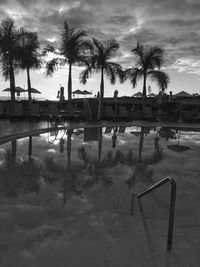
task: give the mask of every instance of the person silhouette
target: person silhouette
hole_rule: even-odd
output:
[[[117,131],[117,126],[116,128],[115,126],[114,131],[112,138],[112,148],[115,148],[116,147],[117,133],[116,135]]]

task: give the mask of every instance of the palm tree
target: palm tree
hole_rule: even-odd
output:
[[[48,44],[44,49],[43,54],[45,55],[49,52],[53,53],[58,56],[47,62],[46,69],[47,70],[46,74],[48,75],[52,75],[55,70],[57,69],[58,65],[64,66],[67,62],[69,66],[68,81],[68,100],[71,100],[72,88],[72,65],[77,64],[82,64],[85,60],[86,55],[88,51],[88,49],[91,49],[91,45],[90,42],[82,38],[86,37],[86,32],[82,30],[79,30],[75,28],[69,28],[67,21],[65,21],[64,24],[64,28],[61,34],[61,45],[59,49],[52,45]]]
[[[119,44],[114,40],[110,40],[106,42],[101,42],[93,37],[93,42],[94,46],[91,57],[88,57],[88,61],[85,63],[86,67],[86,69],[81,72],[80,76],[80,80],[84,85],[86,82],[90,75],[94,72],[100,72],[101,74],[100,93],[102,102],[103,104],[104,92],[104,72],[110,80],[111,84],[115,84],[117,76],[121,78],[122,70],[122,69],[120,65],[114,62],[110,62],[110,58],[114,56],[119,48]]]
[[[10,80],[11,100],[11,111],[12,109],[14,104],[15,98],[15,75],[14,71],[17,69],[16,52],[16,48],[17,38],[18,38],[16,29],[14,25],[14,21],[8,18],[4,20],[3,20],[0,27],[0,59],[2,67],[3,76],[5,77],[5,80]]]
[[[41,67],[41,60],[38,51],[40,45],[38,39],[37,33],[35,32],[28,31],[24,29],[21,29],[18,34],[17,57],[17,58],[19,62],[19,67],[27,72],[27,83],[28,89],[29,107],[30,109],[31,99],[31,87],[30,70],[33,69],[37,69]]]
[[[169,81],[169,76],[164,72],[160,71],[161,66],[164,64],[164,50],[161,48],[157,46],[149,47],[145,47],[137,42],[137,46],[130,52],[133,52],[136,58],[136,61],[135,66],[124,71],[124,80],[128,78],[132,80],[131,81],[133,88],[135,88],[139,79],[143,78],[143,108],[144,108],[146,96],[146,84],[147,78],[150,78],[151,80],[156,82],[160,90],[163,92],[165,91],[168,85]]]

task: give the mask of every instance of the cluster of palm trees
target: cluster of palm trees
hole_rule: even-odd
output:
[[[15,74],[21,69],[27,71],[27,83],[28,87],[29,103],[31,102],[31,88],[30,69],[40,68],[42,63],[40,55],[38,51],[40,47],[39,44],[38,37],[36,32],[29,31],[23,28],[17,30],[14,24],[14,21],[8,18],[1,23],[0,30],[0,59],[2,70],[3,75],[5,78],[5,80],[10,79],[11,100],[12,106],[15,100]]]
[[[157,83],[160,90],[165,91],[169,82],[169,78],[167,74],[160,70],[164,62],[164,50],[158,46],[146,47],[138,43],[132,51],[135,56],[135,60],[133,67],[123,70],[122,66],[111,60],[115,56],[119,46],[116,40],[111,39],[103,42],[94,38],[89,40],[85,31],[69,27],[67,21],[64,22],[64,26],[61,35],[61,40],[59,48],[49,43],[43,50],[42,53],[39,53],[40,49],[37,33],[24,29],[16,30],[14,23],[11,19],[6,19],[1,23],[0,30],[0,58],[3,74],[5,78],[10,80],[11,98],[13,103],[15,99],[15,73],[22,69],[27,71],[27,78],[29,98],[29,103],[31,103],[31,89],[30,70],[36,68],[40,68],[45,61],[42,64],[42,60],[48,53],[52,53],[56,56],[51,60],[46,62],[46,75],[52,75],[58,66],[69,65],[68,82],[68,100],[71,100],[72,90],[72,65],[84,66],[85,68],[80,74],[80,82],[85,84],[90,76],[95,72],[100,73],[101,77],[100,88],[100,94],[102,101],[104,97],[104,78],[105,74],[109,78],[111,83],[115,84],[117,77],[121,83],[129,79],[135,88],[139,79],[143,78],[143,99],[145,102],[146,92],[146,82],[148,77]]]

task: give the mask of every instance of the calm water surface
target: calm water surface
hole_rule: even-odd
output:
[[[86,246],[92,245],[95,260],[100,257],[97,251],[103,247],[98,247],[104,238],[109,241],[122,239],[126,236],[130,236],[133,226],[129,216],[130,206],[130,200],[132,193],[138,193],[164,177],[171,176],[177,181],[178,188],[177,203],[177,224],[187,227],[187,221],[182,222],[186,213],[191,216],[190,222],[200,222],[200,218],[195,216],[195,210],[200,203],[199,193],[200,185],[199,177],[200,171],[200,132],[164,128],[136,127],[105,127],[101,128],[70,129],[57,132],[55,131],[21,139],[0,146],[0,191],[1,195],[0,220],[0,235],[1,240],[0,253],[0,261],[5,266],[14,266],[14,261],[18,260],[21,266],[55,266],[53,260],[64,257],[66,247],[70,246],[70,266],[79,266],[79,262],[72,255],[79,247],[81,240],[89,240]],[[146,209],[146,214],[162,232],[165,227],[162,222],[166,219],[169,191],[161,188],[160,194],[154,194],[153,199]],[[182,243],[185,237],[181,232],[177,236],[178,249],[182,251]],[[101,265],[112,261],[107,254],[104,262],[97,266],[115,266],[111,264]],[[163,249],[164,236],[154,245]],[[89,267],[95,264],[91,259],[90,263],[85,260]],[[198,226],[195,223],[194,230],[194,236]],[[98,244],[94,244],[95,240],[99,240]],[[154,261],[152,266],[157,266]]]

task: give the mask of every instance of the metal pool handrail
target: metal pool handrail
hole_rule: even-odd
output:
[[[176,183],[174,179],[170,177],[167,177],[152,186],[143,192],[137,195],[136,194],[137,198],[140,198],[144,196],[154,190],[169,182],[171,186],[171,190],[170,205],[169,217],[168,226],[168,231],[167,246],[167,250],[170,251],[171,251],[172,245],[173,234],[174,218],[175,209],[176,193]],[[132,195],[131,211],[131,215],[133,215],[133,207],[134,199],[135,195]]]

